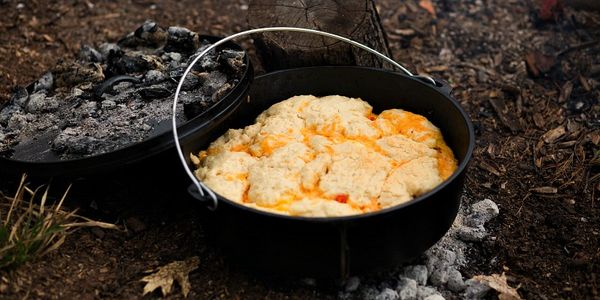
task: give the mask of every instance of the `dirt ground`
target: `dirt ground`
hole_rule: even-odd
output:
[[[412,70],[446,80],[454,89],[453,94],[470,114],[476,129],[476,148],[465,186],[466,198],[476,201],[489,198],[498,203],[502,213],[492,224],[493,237],[477,245],[474,260],[464,272],[468,275],[506,272],[512,285],[520,285],[519,293],[526,299],[600,299],[600,191],[599,160],[594,160],[594,153],[599,156],[600,134],[600,12],[575,11],[568,7],[557,11],[548,19],[541,18],[534,1],[434,1],[435,16],[418,6],[418,1],[385,0],[377,2],[394,57]],[[191,298],[251,299],[256,298],[278,299],[335,298],[335,289],[273,279],[257,279],[230,266],[206,238],[200,220],[205,212],[195,203],[184,197],[141,182],[131,184],[122,183],[112,191],[89,191],[71,204],[81,206],[82,213],[127,227],[127,232],[93,229],[83,229],[73,233],[59,250],[12,271],[0,273],[0,298],[107,298],[130,299],[141,298],[143,285],[140,281],[146,271],[170,262],[198,255],[201,261],[199,269],[190,274]],[[147,18],[165,25],[180,25],[207,34],[226,35],[245,28],[246,1],[122,1],[22,1],[0,0],[0,101],[8,101],[12,86],[28,84],[61,60],[73,58],[81,45],[112,41],[133,30]],[[6,178],[0,185],[3,191],[13,191],[15,178]],[[176,293],[167,298],[182,297]]]

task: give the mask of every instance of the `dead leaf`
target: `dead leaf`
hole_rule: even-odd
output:
[[[432,2],[430,1],[432,0],[420,0],[419,2],[419,6],[427,11],[435,18],[436,18],[436,12]]]
[[[567,100],[568,100],[572,92],[573,88],[573,84],[569,81],[566,81],[561,88],[561,89],[558,101],[559,103],[563,103]]]
[[[190,272],[198,268],[199,264],[199,258],[195,256],[184,261],[175,261],[164,266],[158,268],[158,271],[141,279],[142,282],[147,282],[144,287],[143,296],[151,292],[160,287],[163,295],[164,296],[168,295],[171,291],[172,286],[174,281],[177,281],[181,288],[183,296],[187,297],[191,287],[189,282],[188,275]]]
[[[530,73],[533,77],[537,77],[550,71],[555,64],[556,60],[555,56],[546,55],[537,50],[534,50],[527,53],[525,58],[527,67]]]
[[[523,299],[519,295],[517,291],[518,287],[516,289],[508,285],[507,280],[505,273],[501,273],[503,275],[493,274],[489,276],[483,275],[474,276],[473,279],[485,284],[499,293],[498,298],[501,300],[519,300]]]
[[[543,139],[545,143],[550,144],[554,142],[559,138],[563,136],[566,132],[565,127],[561,125],[548,131],[543,135],[542,134],[542,139]]]

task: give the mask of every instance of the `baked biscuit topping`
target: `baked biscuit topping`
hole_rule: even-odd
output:
[[[272,106],[257,117],[256,123],[243,129],[231,129],[211,144],[208,149],[191,158],[197,166],[196,176],[217,193],[231,200],[259,209],[282,214],[315,217],[327,217],[359,214],[378,210],[406,202],[432,189],[452,174],[457,166],[453,153],[445,143],[439,129],[422,116],[399,109],[387,110],[378,115],[372,114],[372,107],[361,99],[338,96],[317,97],[311,96],[296,96]]]

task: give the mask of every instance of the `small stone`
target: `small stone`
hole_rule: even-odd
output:
[[[147,124],[143,124],[141,128],[142,128],[142,130],[146,131],[150,131],[152,128],[153,127]]]
[[[116,106],[116,102],[112,100],[103,100],[101,103],[101,108],[107,110],[114,109]]]
[[[490,290],[491,288],[487,285],[478,281],[473,279],[470,279],[465,282],[466,287],[464,295],[465,300],[466,299],[475,300],[479,300],[484,298]]]
[[[48,91],[52,89],[54,82],[54,77],[52,73],[51,72],[47,72],[39,79],[35,82],[34,87],[34,92],[43,91]]]
[[[499,212],[499,209],[496,203],[489,199],[485,199],[472,205],[471,212],[465,219],[465,224],[469,226],[474,227],[485,225],[489,221],[498,216]]]
[[[404,300],[412,300],[416,298],[417,292],[417,283],[414,279],[403,277],[401,277],[396,288],[396,292],[397,291],[399,295],[399,299]]]
[[[481,224],[480,226],[476,227],[471,227],[465,226],[461,227],[458,231],[458,236],[461,240],[473,242],[482,240],[488,235],[485,229]]]
[[[126,224],[127,228],[131,229],[133,232],[138,233],[146,229],[146,225],[140,220],[136,217],[133,216],[126,219]]]
[[[416,265],[412,266],[408,266],[404,268],[404,276],[411,279],[415,280],[419,285],[425,285],[427,281],[428,274],[427,267],[424,265]]]
[[[423,299],[424,300],[445,300],[445,298],[439,294],[434,294],[429,296],[428,296]]]
[[[465,289],[465,284],[461,272],[453,268],[451,268],[448,273],[447,288],[454,292],[459,292]]]
[[[389,288],[386,288],[378,294],[375,298],[375,300],[395,300],[399,299],[399,297],[398,293],[394,290]]]
[[[438,294],[437,290],[434,288],[427,286],[418,286],[417,289],[417,299],[423,299],[431,295]]]
[[[78,59],[85,62],[99,63],[103,62],[104,58],[103,54],[89,45],[83,45],[80,50],[78,54]]]
[[[345,284],[345,291],[348,292],[353,292],[357,290],[360,284],[360,278],[356,277],[352,277],[348,279]]]
[[[160,83],[166,80],[166,76],[161,72],[156,70],[150,70],[145,74],[144,78],[144,82],[145,82],[149,84],[155,84]]]

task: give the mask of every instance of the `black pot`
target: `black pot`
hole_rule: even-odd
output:
[[[258,114],[275,103],[296,95],[310,94],[320,96],[335,94],[361,98],[373,105],[375,114],[390,108],[401,108],[424,116],[441,129],[447,143],[453,151],[459,162],[458,168],[452,176],[431,191],[407,203],[375,212],[354,216],[327,218],[314,218],[285,216],[252,209],[219,196],[218,206],[208,223],[210,232],[231,260],[239,266],[272,275],[304,276],[332,278],[394,267],[418,256],[435,243],[448,231],[458,212],[466,168],[472,153],[474,142],[474,132],[468,116],[451,95],[448,87],[438,82],[436,86],[402,74],[370,68],[339,67],[314,67],[279,71],[255,78],[247,101],[243,103],[238,112],[223,124],[230,124],[229,128],[239,128],[253,123]],[[185,157],[207,147],[211,141],[225,132],[226,128],[214,130],[198,130],[182,143]]]
[[[0,174],[12,176],[16,174],[26,173],[35,178],[45,180],[49,177],[66,181],[83,178],[101,179],[106,176],[113,177],[122,173],[124,177],[143,175],[150,171],[154,173],[163,167],[174,171],[178,169],[170,168],[179,161],[174,146],[170,118],[158,124],[154,131],[154,135],[144,140],[110,152],[78,159],[63,160],[59,158],[50,156],[44,160],[30,159],[12,159],[0,154]],[[250,61],[246,53],[244,60],[247,67],[237,85],[220,100],[209,107],[199,115],[178,126],[181,139],[185,140],[190,133],[197,132],[203,128],[209,130],[217,126],[235,112],[247,94],[254,75]],[[49,140],[42,137],[32,143],[20,157],[34,156],[42,152],[48,152],[49,148],[48,144]],[[221,47],[242,50],[240,46],[232,42],[228,42]],[[214,43],[220,40],[220,37],[204,36],[199,37]]]

